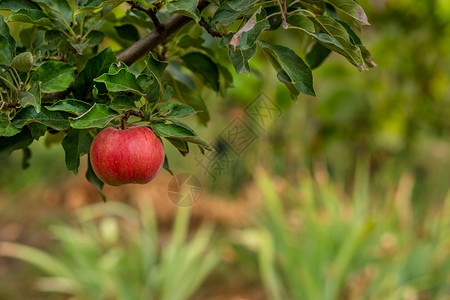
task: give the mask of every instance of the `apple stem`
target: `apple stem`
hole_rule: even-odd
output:
[[[127,121],[129,117],[129,115],[127,112],[121,119],[120,126],[122,130],[126,130],[127,128]]]

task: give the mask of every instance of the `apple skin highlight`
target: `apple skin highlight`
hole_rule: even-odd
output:
[[[160,139],[155,135],[151,129],[141,126],[123,130],[110,127],[103,130],[94,138],[90,150],[90,159],[92,167],[95,173],[104,183],[115,186],[131,183],[142,184],[148,183],[158,174],[162,167],[164,162],[165,154],[163,145]]]

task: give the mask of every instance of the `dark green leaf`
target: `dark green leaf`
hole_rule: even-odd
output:
[[[181,122],[177,122],[177,124],[169,124],[159,123],[152,126],[152,128],[156,135],[167,138],[179,139],[184,141],[193,143],[198,144],[209,150],[214,150],[206,142],[202,140],[188,127]]]
[[[117,62],[116,58],[110,47],[109,47],[98,54],[94,57],[88,60],[86,64],[84,69],[78,75],[74,83],[74,92],[75,96],[79,99],[83,99],[86,95],[88,91],[92,88],[93,84],[93,80],[102,74],[107,73],[109,68],[113,63]]]
[[[227,2],[232,9],[239,10],[243,10],[249,7],[252,7],[253,5],[257,0],[228,0]]]
[[[75,13],[75,15],[80,15],[90,12],[92,12],[100,8],[102,8],[111,5],[112,7],[113,8],[121,4],[125,0],[88,0],[86,1],[82,1],[80,7]]]
[[[272,6],[268,7],[265,7],[264,9],[267,16],[269,16],[268,19],[270,26],[268,29],[269,30],[275,30],[279,28],[281,26],[282,22],[282,17],[281,15],[279,6]]]
[[[9,65],[12,61],[15,55],[15,47],[14,45],[14,50],[12,49],[10,41],[7,37],[3,36],[0,36],[0,63],[3,63]]]
[[[212,19],[212,23],[214,24],[218,22],[223,25],[226,26],[231,24],[241,16],[250,14],[253,8],[249,7],[248,7],[243,10],[236,10],[230,7],[228,3],[228,1],[223,1],[215,13]]]
[[[3,63],[8,65],[11,63],[15,56],[16,52],[16,44],[15,40],[11,37],[10,32],[10,30],[8,26],[4,20],[4,16],[0,15],[0,63]]]
[[[157,102],[158,99],[163,98],[163,100],[166,96],[165,90],[161,78],[165,70],[169,63],[162,62],[156,59],[153,53],[150,53],[149,57],[147,61],[147,71],[153,76],[153,80],[146,92],[147,99],[150,103]]]
[[[114,27],[116,31],[120,38],[131,41],[135,42],[139,40],[140,38],[139,33],[135,26],[128,24],[127,24],[120,26],[116,26]]]
[[[168,160],[166,155],[165,154],[165,159],[164,161],[163,168],[167,170],[171,175],[174,175],[170,168]]]
[[[139,95],[144,96],[142,88],[140,87],[134,74],[130,72],[125,69],[120,69],[119,73],[113,74],[104,74],[93,80],[96,82],[100,82],[105,83],[106,87],[107,87],[108,91],[113,92],[126,91],[135,93]]]
[[[41,82],[41,91],[45,93],[59,92],[67,89],[70,85],[74,79],[74,70],[75,68],[71,65],[63,62],[57,61],[48,61],[39,67],[33,75],[32,80],[34,82]]]
[[[334,19],[330,17],[318,15],[310,19],[317,24],[324,33],[312,34],[312,36],[319,40],[322,44],[334,51],[339,53],[346,57],[351,63],[358,67],[360,71],[368,70],[367,69],[364,64],[364,61],[361,54],[361,51],[358,46],[351,44],[350,37],[345,28]]]
[[[96,30],[92,30],[88,35],[83,42],[79,43],[71,40],[70,45],[77,51],[78,55],[82,55],[84,50],[88,47],[92,48],[96,46],[102,42],[104,37],[104,33],[100,31]]]
[[[33,140],[30,131],[26,126],[21,132],[13,136],[8,137],[0,136],[0,157],[8,157],[13,151],[24,148],[31,144]]]
[[[43,12],[42,10],[34,9],[20,9],[9,16],[8,20],[13,21],[31,24],[44,26],[53,27],[53,24],[51,20],[48,15]]]
[[[169,103],[167,103],[167,104],[160,108],[160,113],[163,115],[167,117],[183,117],[195,114],[196,112],[192,107],[184,104],[173,102]]]
[[[67,169],[72,171],[76,174],[78,174],[78,168],[80,164],[80,157],[81,155],[89,153],[90,148],[93,138],[88,130],[80,130],[74,129],[69,131],[65,137],[62,142],[62,146],[65,152],[65,161]]]
[[[52,15],[56,18],[61,19],[61,16],[54,11],[55,10],[61,13],[65,21],[67,21],[69,24],[72,17],[72,10],[67,1],[65,0],[34,0],[34,1],[42,6],[48,13]],[[72,1],[74,0],[69,0]]]
[[[52,128],[56,130],[61,131],[69,127],[69,122],[66,117],[59,112],[50,111],[43,107],[41,108],[41,112],[37,113],[34,107],[27,107],[22,109],[17,113],[11,123],[16,127],[21,128],[25,125],[31,123],[36,122]]]
[[[40,83],[38,82],[33,84],[29,91],[20,91],[18,95],[18,99],[21,104],[22,107],[33,106],[38,114],[41,110],[41,92]]]
[[[257,47],[255,43],[251,48],[244,50],[239,49],[233,50],[232,47],[229,47],[229,56],[232,63],[238,75],[245,73],[249,74],[250,73],[250,69],[248,61],[255,55]]]
[[[340,13],[345,15],[351,18],[357,22],[358,24],[365,25],[370,25],[370,24],[364,11],[358,3],[357,3],[353,0],[324,0],[334,6]]]
[[[17,128],[12,125],[7,115],[0,113],[0,137],[8,137],[13,136],[19,133],[20,131],[21,130]]]
[[[208,84],[214,91],[219,91],[219,73],[218,68],[215,62],[208,56],[202,53],[198,52],[191,52],[181,57],[181,58],[186,66],[188,68],[202,78],[204,82]]]
[[[119,112],[128,110],[132,109],[136,109],[136,105],[133,97],[131,97],[123,95],[118,95],[111,101],[110,108]]]
[[[91,105],[90,104],[83,101],[78,100],[74,99],[64,99],[66,100],[61,100],[55,103],[50,106],[46,106],[46,108],[50,111],[60,111],[69,113],[74,114],[78,116],[83,114],[87,112],[91,107]]]
[[[90,160],[90,156],[88,154],[88,168],[86,173],[86,177],[89,182],[95,187],[105,203],[106,201],[106,196],[103,194],[102,189],[104,185],[104,184],[97,176],[93,170]]]
[[[167,1],[166,6],[167,4],[167,10],[171,13],[176,13],[187,16],[193,19],[197,22],[200,21],[200,14],[197,8],[198,2],[198,0],[177,0],[175,1],[170,1],[172,2]]]
[[[44,136],[47,130],[47,127],[44,125],[40,123],[29,123],[27,126],[29,129],[34,140],[39,140],[40,137]]]
[[[276,61],[279,65],[274,65],[275,69],[279,72],[281,68],[288,76],[293,84],[299,92],[310,95],[315,96],[313,85],[313,81],[311,69],[307,66],[301,58],[296,55],[294,51],[286,47],[277,45],[271,45],[267,43],[260,41],[260,45],[266,53],[271,55]],[[273,59],[270,63],[274,64]]]
[[[0,9],[5,9],[13,11],[17,11],[21,9],[35,9],[40,10],[40,7],[32,1],[30,0],[4,0],[0,1]]]
[[[157,78],[161,78],[164,72],[168,65],[168,63],[159,61],[154,55],[153,53],[150,53],[149,58],[147,61],[147,67],[151,74],[157,77]]]
[[[189,152],[189,146],[187,142],[183,140],[170,138],[166,138],[166,140],[167,140],[184,156],[186,156]]]
[[[320,43],[316,42],[306,56],[306,61],[310,67],[312,69],[316,68],[327,58],[331,51]]]
[[[79,129],[98,128],[102,128],[106,127],[111,120],[118,116],[117,112],[111,109],[107,105],[95,103],[87,112],[80,116],[76,118],[70,118],[70,125],[74,128]]]

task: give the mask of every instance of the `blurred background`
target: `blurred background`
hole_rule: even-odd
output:
[[[145,186],[105,187],[106,205],[85,179],[86,162],[77,177],[65,169],[63,148],[50,142],[58,137],[50,135],[33,144],[30,166],[22,170],[22,152],[14,153],[7,159],[0,159],[0,299],[369,299],[450,299],[450,3],[445,0],[361,0],[372,26],[363,28],[362,39],[374,55],[378,67],[362,74],[335,53],[313,72],[317,97],[302,96],[296,101],[290,100],[288,90],[276,80],[276,74],[260,51],[251,61],[252,75],[237,75],[227,63],[234,78],[234,87],[223,97],[205,89],[200,92],[207,103],[211,119],[206,128],[193,117],[185,121],[205,139],[216,145],[220,153],[203,156],[194,149],[184,158],[169,144],[165,148],[175,174],[188,173],[199,179],[203,193],[191,208],[178,208],[167,197],[167,188],[172,176],[163,169],[156,180]],[[307,53],[297,31],[263,35],[270,42],[292,43],[301,57]],[[103,46],[118,47],[114,41],[105,41]],[[236,131],[245,134],[236,140]]]

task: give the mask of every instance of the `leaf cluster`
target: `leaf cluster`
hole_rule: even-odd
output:
[[[213,2],[194,0],[159,1],[87,0],[70,1],[66,0],[5,0],[0,3],[0,10],[10,11],[6,18],[0,15],[0,156],[7,156],[13,151],[22,149],[28,158],[30,153],[28,147],[33,141],[59,132],[63,133],[60,142],[65,150],[67,168],[77,174],[81,155],[89,152],[90,144],[97,133],[106,126],[148,126],[159,136],[175,147],[184,155],[189,154],[189,144],[197,145],[202,152],[213,149],[196,134],[189,126],[177,119],[196,114],[200,123],[205,124],[211,119],[201,91],[204,86],[222,96],[232,86],[233,76],[221,58],[228,52],[229,59],[237,74],[250,73],[250,60],[260,48],[277,73],[277,79],[286,85],[294,99],[301,93],[315,96],[311,69],[320,65],[331,51],[338,52],[361,71],[375,65],[370,53],[363,45],[356,33],[362,25],[368,25],[367,17],[361,7],[353,0],[299,1],[276,0],[272,1],[234,0]],[[308,39],[308,52],[304,59],[287,46],[271,44],[268,38],[276,32],[286,30],[297,31]],[[155,41],[148,49],[149,55],[129,66],[118,59],[117,53],[124,49],[132,53],[137,44],[143,43],[151,38]],[[100,189],[103,185],[89,167],[87,178]],[[164,32],[170,25],[185,19],[173,35]],[[9,28],[11,23],[19,23],[18,39],[13,38]],[[190,20],[194,21],[183,27]]]

